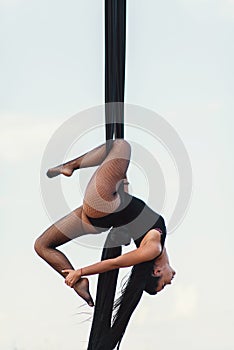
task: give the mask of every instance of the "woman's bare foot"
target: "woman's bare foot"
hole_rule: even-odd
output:
[[[86,301],[89,306],[93,307],[94,305],[94,304],[93,300],[89,291],[89,280],[86,278],[80,278],[77,283],[73,286],[73,288],[78,295]]]
[[[67,165],[60,165],[53,168],[50,168],[47,172],[47,176],[50,178],[56,177],[57,176],[61,174],[62,174],[69,177],[73,174],[74,169],[70,166],[70,167]]]

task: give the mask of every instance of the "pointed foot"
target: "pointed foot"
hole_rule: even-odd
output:
[[[50,178],[57,177],[55,176],[61,175],[61,174],[66,176],[69,177],[72,175],[74,170],[71,168],[67,166],[63,165],[59,165],[59,166],[52,168],[50,168],[47,172],[47,176]]]
[[[76,292],[81,298],[85,300],[88,305],[92,307],[94,306],[94,303],[91,295],[89,289],[89,280],[86,278],[81,278],[73,287]]]

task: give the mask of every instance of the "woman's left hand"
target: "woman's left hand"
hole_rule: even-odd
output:
[[[62,270],[63,273],[68,273],[65,279],[65,283],[72,288],[81,277],[81,272],[80,270],[76,270],[66,269],[67,270]]]

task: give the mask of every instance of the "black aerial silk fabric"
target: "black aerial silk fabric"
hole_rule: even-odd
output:
[[[124,138],[124,97],[125,75],[126,27],[126,0],[105,0],[105,113],[106,135],[106,145],[108,153],[112,145],[113,138]],[[98,345],[99,341],[108,333],[111,327],[112,313],[119,270],[114,270],[99,275],[96,298],[94,315],[89,339],[88,350],[97,350],[100,345]],[[121,255],[122,249],[121,245],[113,248],[108,248],[111,237],[112,236],[108,235],[103,250],[101,260],[112,258]]]
[[[112,140],[115,133],[115,138],[124,138],[124,98],[125,76],[126,43],[126,0],[106,0],[105,3],[105,98],[106,136],[106,140]]]

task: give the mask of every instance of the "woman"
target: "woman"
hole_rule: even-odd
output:
[[[168,257],[164,245],[166,230],[163,218],[153,211],[141,200],[128,194],[126,175],[129,163],[131,150],[129,144],[124,140],[118,139],[113,142],[110,152],[106,156],[106,144],[100,146],[80,157],[64,164],[48,170],[47,175],[51,178],[61,174],[71,176],[76,169],[100,165],[90,180],[85,192],[83,205],[72,212],[47,229],[35,242],[35,251],[59,273],[65,278],[65,283],[69,286],[91,306],[94,305],[89,289],[89,282],[86,276],[102,273],[124,267],[134,266],[132,274],[125,292],[132,290],[131,283],[135,285],[137,280],[145,283],[138,283],[141,287],[138,300],[144,290],[151,294],[155,294],[163,289],[166,285],[170,284],[175,274],[169,263]],[[57,247],[77,237],[90,233],[94,234],[107,230],[112,227],[123,227],[129,231],[137,246],[135,250],[117,257],[109,259],[75,270],[65,255],[57,249]]]

